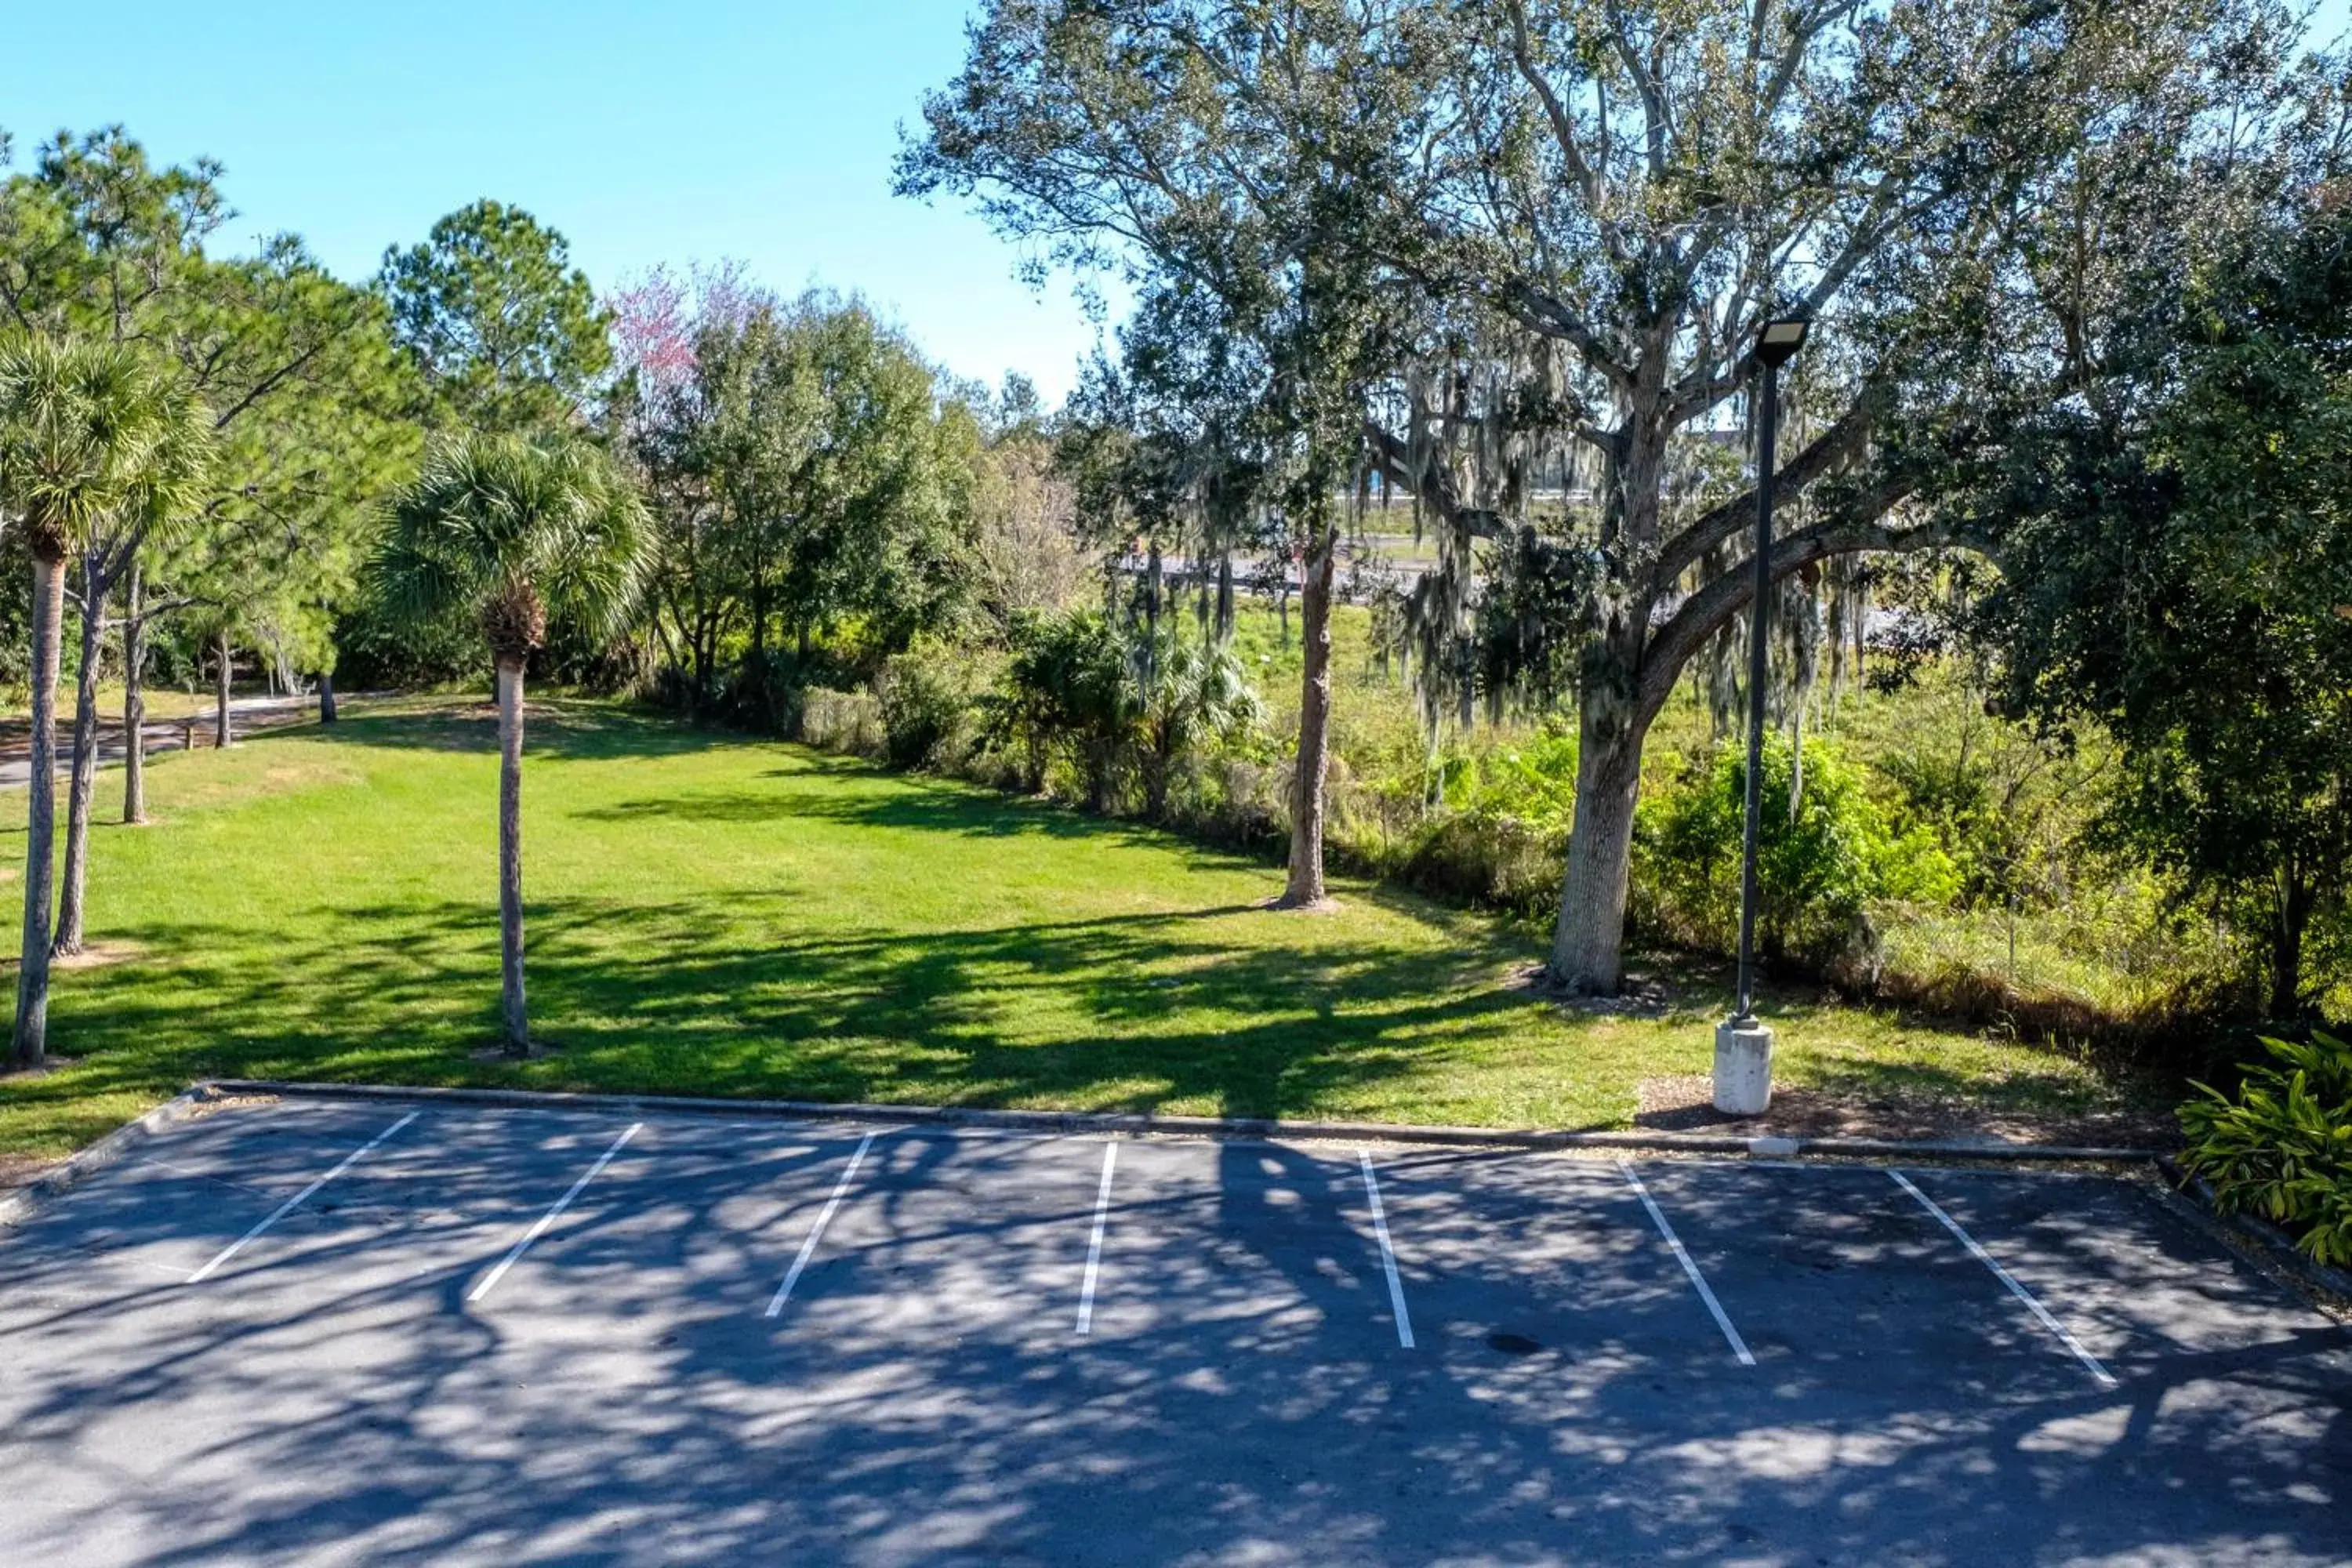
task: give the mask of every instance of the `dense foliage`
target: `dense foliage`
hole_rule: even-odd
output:
[[[2321,1031],[2305,1043],[2265,1039],[2270,1060],[2246,1067],[2236,1092],[2229,1096],[2203,1085],[2179,1114],[2189,1141],[2182,1166],[2210,1183],[2224,1212],[2251,1212],[2293,1229],[2303,1250],[2324,1263],[2352,1265],[2352,1044]]]
[[[2251,227],[2223,263],[2152,304],[2168,307],[2183,341],[2148,370],[2129,407],[2028,444],[2045,481],[2016,501],[2000,553],[2004,583],[1981,608],[1977,636],[2003,671],[2014,706],[2053,726],[2094,718],[2124,742],[2124,775],[2101,824],[2113,839],[2177,872],[2224,918],[2263,935],[2270,1014],[2285,1019],[2305,1012],[2324,984],[2306,961],[2315,942],[2342,948],[2352,861],[2352,211],[2331,184],[2300,222]]]
[[[1958,874],[1925,824],[1898,836],[1867,791],[1862,772],[1822,742],[1808,741],[1801,750],[1777,735],[1765,747],[1759,830],[1759,944],[1768,961],[1793,954],[1823,965],[1875,964],[1872,912],[1889,903],[1948,907],[1960,890]],[[1738,916],[1747,769],[1744,746],[1724,746],[1685,784],[1646,802],[1638,843],[1652,897],[1679,918],[1691,938],[1719,950],[1733,945]]]

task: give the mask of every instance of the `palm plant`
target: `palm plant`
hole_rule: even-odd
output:
[[[1202,741],[1245,729],[1259,717],[1260,704],[1242,666],[1228,647],[1170,629],[1160,630],[1138,652],[1144,655],[1139,679],[1139,759],[1149,815],[1157,819],[1165,814],[1171,784]]]
[[[143,456],[100,534],[89,540],[81,556],[81,644],[68,800],[68,822],[52,954],[60,957],[80,953],[83,947],[88,842],[97,758],[98,684],[100,642],[109,590],[143,549],[171,544],[193,530],[215,451],[214,418],[202,401],[175,383],[163,379],[150,386],[144,411],[151,424]],[[130,725],[126,768],[135,779],[139,730]]]
[[[541,645],[551,614],[602,637],[618,627],[634,605],[646,547],[646,514],[631,483],[600,450],[573,439],[470,434],[436,446],[416,483],[397,501],[373,569],[376,588],[395,617],[428,626],[457,612],[477,616],[495,661],[500,754],[499,879],[504,1042],[509,1055],[529,1054],[523,971],[520,805],[524,676],[530,653]]]
[[[119,509],[138,502],[142,486],[158,482],[155,460],[173,437],[175,397],[167,383],[134,352],[117,344],[19,335],[0,339],[0,503],[24,531],[33,566],[31,763],[23,932],[14,1034],[15,1055],[22,1065],[37,1066],[46,1057],[54,837],[55,719],[65,564]]]

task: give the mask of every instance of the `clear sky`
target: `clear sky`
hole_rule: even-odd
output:
[[[740,258],[768,285],[790,291],[815,282],[864,293],[953,372],[992,384],[1015,368],[1058,398],[1097,335],[1062,282],[1039,294],[1013,276],[1020,256],[953,202],[929,208],[888,194],[898,123],[919,121],[922,91],[948,81],[962,58],[964,0],[116,0],[100,20],[76,5],[9,5],[0,30],[0,125],[16,134],[20,166],[29,141],[120,121],[163,162],[210,154],[226,164],[225,189],[240,215],[224,237],[241,249],[262,234],[296,230],[340,276],[371,277],[387,246],[418,241],[438,216],[483,195],[518,204],[561,230],[600,290],[653,262]]]

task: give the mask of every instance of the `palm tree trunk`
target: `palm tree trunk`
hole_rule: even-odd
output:
[[[331,725],[338,722],[338,712],[331,670],[320,673],[319,692],[320,703],[320,719],[322,725]]]
[[[1276,906],[1284,909],[1315,908],[1326,902],[1323,845],[1328,746],[1331,641],[1328,613],[1335,581],[1336,533],[1328,523],[1318,521],[1316,543],[1308,563],[1301,598],[1301,626],[1304,665],[1300,716],[1293,784],[1291,840],[1286,889]]]
[[[104,595],[94,557],[84,557],[76,712],[71,750],[67,838],[53,956],[79,955],[84,945],[84,911],[89,830],[93,802],[97,744],[98,686],[104,619]]]
[[[13,1036],[15,1054],[19,1066],[37,1067],[46,1059],[46,1030],[49,982],[49,928],[54,829],[55,712],[63,599],[62,561],[34,557],[30,763],[27,842],[23,932],[16,1008]]]
[[[145,632],[143,615],[143,578],[135,555],[129,566],[126,583],[124,731],[125,735],[125,777],[123,823],[130,825],[142,824],[147,820],[144,807],[143,735],[144,709],[143,682]]]
[[[228,632],[223,629],[216,638],[216,708],[215,744],[216,749],[226,749],[234,743],[231,712],[232,650]]]
[[[497,691],[500,754],[499,813],[500,933],[503,1016],[508,1055],[528,1056],[529,1041],[524,984],[520,836],[520,779],[523,725],[522,702],[524,667],[521,658],[501,654],[497,658]]]

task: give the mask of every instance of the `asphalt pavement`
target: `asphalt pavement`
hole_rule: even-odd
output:
[[[1660,1160],[1260,1142],[1030,1135],[966,1129],[295,1099],[223,1110],[169,1128],[0,1237],[0,1563],[1160,1563],[2321,1564],[2352,1561],[2352,1344],[2345,1331],[2210,1240],[2139,1183],[2109,1175]]]

